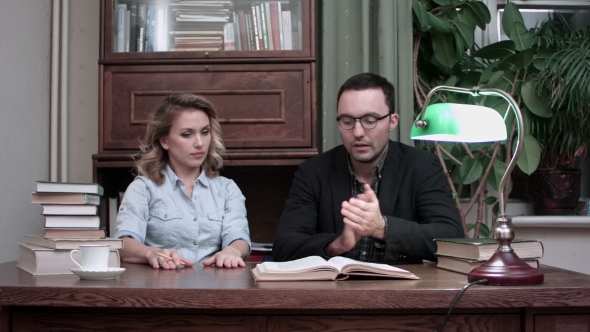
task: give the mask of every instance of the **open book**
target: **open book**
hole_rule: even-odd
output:
[[[255,281],[288,281],[311,280],[342,280],[346,279],[350,276],[364,276],[390,278],[413,279],[421,279],[408,271],[388,265],[382,264],[362,262],[339,256],[334,257],[327,261],[319,256],[311,256],[301,259],[284,262],[264,262],[256,265],[252,271]]]

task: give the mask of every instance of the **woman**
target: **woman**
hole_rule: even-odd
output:
[[[118,212],[116,238],[123,238],[124,246],[120,253],[123,262],[148,263],[154,268],[175,269],[181,262],[188,266],[201,261],[204,265],[230,268],[245,267],[244,259],[249,253],[251,245],[245,206],[245,198],[234,181],[218,175],[224,159],[220,156],[225,152],[221,137],[221,129],[214,106],[202,97],[187,93],[174,93],[165,99],[156,111],[151,114],[145,141],[141,147],[140,158],[136,163],[137,176],[127,189]],[[159,253],[172,258],[167,259]]]

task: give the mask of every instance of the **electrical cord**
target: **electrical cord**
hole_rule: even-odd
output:
[[[483,279],[468,284],[462,288],[462,289],[457,295],[448,311],[440,328],[437,332],[442,332],[450,316],[452,310],[459,299],[464,292],[470,287],[477,284],[483,284],[488,283],[488,279]]]

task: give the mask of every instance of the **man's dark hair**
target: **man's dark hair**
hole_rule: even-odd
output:
[[[343,93],[348,90],[353,90],[357,91],[371,89],[381,89],[385,96],[385,102],[389,109],[389,113],[391,114],[395,113],[395,109],[394,105],[395,101],[395,92],[393,84],[383,77],[372,73],[362,73],[351,77],[343,83],[338,93],[337,100],[337,105]]]

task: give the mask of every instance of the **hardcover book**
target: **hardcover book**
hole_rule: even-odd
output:
[[[334,257],[327,261],[319,256],[311,256],[301,259],[284,262],[265,262],[258,264],[251,271],[256,281],[287,281],[320,280],[344,280],[351,276],[362,276],[388,278],[411,279],[421,279],[409,271],[385,264],[370,263],[358,261],[344,257],[338,256]]]
[[[37,181],[37,192],[69,193],[80,193],[93,194],[97,195],[102,196],[104,192],[104,188],[100,185],[96,183],[85,183],[63,182]]]
[[[460,273],[467,274],[476,268],[487,262],[487,260],[480,261],[458,258],[454,257],[438,256],[438,260],[437,267],[440,268]],[[523,259],[523,261],[529,265],[534,268],[538,268],[539,264],[538,259]]]
[[[17,267],[31,274],[36,275],[72,274],[73,274],[70,269],[79,267],[70,259],[70,250],[60,250],[41,247],[23,243],[19,243],[19,259],[17,265]],[[109,267],[120,267],[120,257],[117,250],[111,250],[110,252],[108,264]]]
[[[87,194],[67,193],[36,193],[32,193],[32,203],[47,204],[83,204],[100,205],[100,196]]]
[[[68,227],[85,228],[83,227],[92,228],[96,228],[100,227],[100,220],[99,216],[95,215],[46,215],[45,218],[45,228],[57,227],[61,228]]]
[[[77,239],[81,238],[88,239],[100,239],[106,237],[106,233],[104,228],[100,228],[96,227],[97,228],[44,228],[44,237],[48,239]]]
[[[495,239],[485,238],[471,239],[473,238],[441,238],[435,239],[437,246],[436,256],[447,256],[475,260],[488,260],[495,252],[498,247],[498,244]],[[525,239],[514,239],[511,244],[512,249],[521,259],[532,258],[542,258],[543,254],[543,248],[542,244],[539,240]]]
[[[97,215],[98,211],[98,205],[86,205],[80,204],[76,205],[60,204],[52,204],[48,205],[42,204],[43,209],[42,214],[45,215]]]
[[[26,243],[32,245],[48,248],[57,249],[70,249],[68,250],[78,249],[82,245],[110,245],[111,250],[122,249],[123,247],[123,240],[118,238],[87,239],[83,238],[78,238],[50,239],[46,238],[42,235],[25,235]]]

